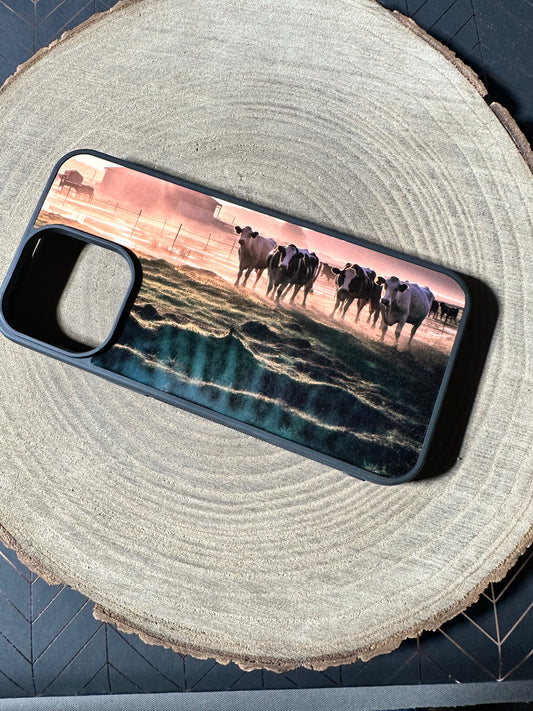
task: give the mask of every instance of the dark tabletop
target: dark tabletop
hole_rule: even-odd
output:
[[[203,691],[281,689],[501,682],[514,689],[513,682],[533,679],[533,553],[525,554],[502,582],[490,586],[475,605],[434,632],[403,643],[397,650],[366,663],[359,662],[318,672],[300,669],[280,675],[265,671],[242,672],[235,664],[222,666],[211,660],[201,661],[141,642],[137,636],[120,633],[112,626],[94,620],[91,602],[65,586],[50,586],[22,565],[11,551],[0,545],[0,697],[182,691]],[[382,5],[403,12],[452,49],[481,75],[492,100],[497,100],[510,110],[531,143],[533,136],[533,0],[380,0]],[[112,7],[116,0],[0,0],[0,83],[36,51],[96,13]]]

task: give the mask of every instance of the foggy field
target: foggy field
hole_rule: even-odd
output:
[[[256,289],[236,287],[210,270],[183,264],[174,266],[161,259],[142,259],[143,285],[118,344],[94,359],[95,364],[150,386],[181,397],[381,475],[398,476],[410,470],[416,462],[445,369],[455,330],[428,318],[415,337],[412,349],[392,347],[394,329],[390,329],[384,344],[379,340],[380,330],[366,323],[367,309],[362,311],[360,324],[353,324],[355,310],[348,313],[345,325],[326,316],[334,305],[316,291],[308,300],[309,310],[282,303],[277,307],[265,297],[266,279],[264,275]],[[401,341],[406,341],[411,326],[405,326]]]
[[[48,207],[58,212],[41,211],[36,226],[59,223],[71,226],[114,241],[133,250],[136,254],[163,259],[176,267],[186,265],[199,269],[206,269],[215,272],[227,282],[226,287],[235,281],[239,265],[237,236],[215,231],[208,232],[204,226],[188,222],[175,239],[176,228],[167,223],[162,231],[160,224],[148,219],[137,222],[135,214],[121,209],[115,210],[114,204],[89,205],[72,197],[66,200],[62,196],[49,199]],[[422,358],[424,345],[436,348],[447,354],[451,352],[457,331],[457,324],[427,317],[416,333],[412,346],[413,353]],[[335,284],[320,273],[307,300],[308,311],[321,321],[332,311],[335,301]],[[335,322],[340,327],[373,340],[381,339],[380,319],[373,330],[367,322],[368,310],[364,307],[359,321],[355,324],[356,302],[350,307],[344,322],[338,317]],[[250,276],[245,292],[264,296],[267,288],[267,274],[265,270],[255,289],[252,288],[256,278],[255,272]],[[400,348],[405,348],[412,327],[408,324],[404,327],[399,344]],[[389,327],[384,343],[395,343],[394,327]],[[296,299],[296,306],[302,301],[301,292]],[[289,302],[287,296],[281,304]]]

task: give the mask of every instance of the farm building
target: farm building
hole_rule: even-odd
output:
[[[71,169],[59,174],[59,189],[62,191],[66,191],[68,195],[72,192],[78,199],[86,201],[92,201],[94,190],[91,184],[85,184],[83,176],[79,171]]]
[[[82,174],[76,170],[67,170],[62,174],[60,176],[62,185],[67,185],[72,186],[81,185],[84,179]]]
[[[142,210],[144,215],[156,218],[168,218],[175,216],[186,221],[210,222],[217,219],[222,205],[214,198],[165,181],[155,179],[151,176],[136,172],[124,167],[110,167],[105,169],[105,174],[101,182],[96,186],[96,197],[101,200],[119,203],[120,207],[137,211]]]

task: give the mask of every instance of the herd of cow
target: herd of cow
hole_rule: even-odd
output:
[[[459,314],[459,307],[454,307],[449,305],[444,302],[434,300],[431,306],[431,313],[434,319],[438,318],[440,313],[440,317],[445,323],[450,322],[457,322],[457,318]]]
[[[436,318],[440,309],[442,319],[456,321],[460,309],[437,301],[429,288],[392,276],[386,279],[371,269],[348,263],[342,269],[327,266],[335,280],[336,298],[331,317],[338,313],[343,320],[352,303],[357,302],[356,322],[364,306],[368,305],[369,311],[368,321],[372,320],[373,328],[381,314],[382,341],[389,326],[396,325],[395,335],[397,344],[404,324],[411,324],[410,342],[423,321],[430,313]],[[268,274],[267,295],[277,302],[292,289],[291,304],[299,292],[303,292],[302,306],[306,306],[306,299],[321,271],[325,267],[314,252],[299,248],[292,244],[285,246],[278,245],[275,240],[263,236],[249,226],[242,228],[236,225],[235,230],[239,236],[239,271],[234,285],[238,286],[244,273],[244,278],[241,285],[245,286],[252,272],[256,271],[254,288],[265,269]]]

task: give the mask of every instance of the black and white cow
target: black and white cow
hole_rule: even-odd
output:
[[[353,301],[357,298],[357,307],[356,322],[362,309],[368,302],[370,310],[369,321],[372,314],[377,310],[374,321],[374,325],[379,315],[379,302],[382,286],[375,283],[376,274],[374,270],[354,264],[347,263],[343,269],[333,268],[333,272],[336,276],[335,282],[336,288],[336,301],[330,316],[334,317],[338,309],[343,320]]]
[[[381,303],[382,325],[382,340],[383,340],[388,327],[396,324],[395,336],[397,345],[402,329],[406,323],[413,324],[409,340],[410,344],[417,330],[430,311],[433,300],[433,294],[428,287],[421,287],[417,284],[402,280],[392,275],[389,279],[379,278],[384,288]]]
[[[269,282],[267,290],[267,295],[279,302],[280,298],[292,287],[294,288],[290,301],[292,302],[302,288],[304,296],[302,304],[305,308],[307,296],[319,274],[320,268],[320,262],[316,254],[305,249],[300,249],[293,244],[285,246],[278,246],[268,254],[268,266]]]
[[[255,287],[264,270],[267,268],[267,259],[270,252],[277,247],[275,240],[263,236],[249,226],[242,228],[236,225],[235,230],[240,236],[238,241],[239,245],[238,256],[239,254],[239,269],[237,278],[234,284],[237,286],[243,273],[246,272],[241,286],[245,286],[252,271],[255,269],[257,274],[254,286]]]
[[[331,270],[335,275],[335,285],[337,292],[334,306],[330,316],[334,317],[337,310],[339,310],[342,318],[346,317],[346,313],[356,299],[368,299],[370,295],[369,270],[359,266],[358,264],[350,264],[349,262],[341,269],[335,267]],[[373,281],[376,275],[374,271],[372,281]]]

